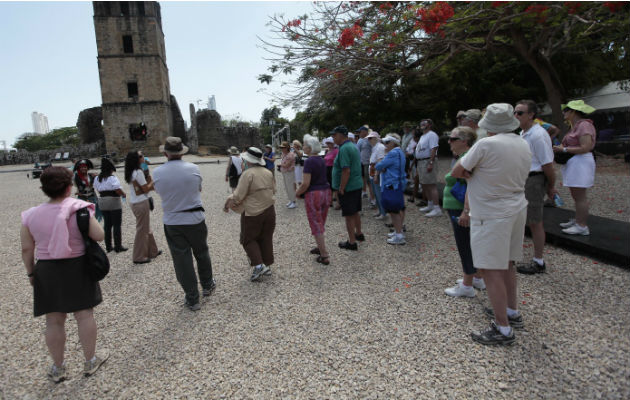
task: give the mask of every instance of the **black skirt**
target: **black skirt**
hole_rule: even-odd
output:
[[[34,297],[34,317],[54,312],[70,313],[94,307],[102,302],[102,296],[99,283],[92,280],[86,272],[83,263],[83,256],[74,258],[53,260],[39,260],[34,267],[33,283]]]

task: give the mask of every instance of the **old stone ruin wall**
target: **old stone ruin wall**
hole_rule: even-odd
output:
[[[257,128],[248,126],[245,124],[239,124],[234,127],[226,127],[222,126],[220,114],[214,110],[201,110],[194,113],[194,106],[191,105],[191,137],[196,133],[200,151],[201,153],[226,155],[228,147],[235,146],[241,151],[251,146],[262,148],[262,142],[260,133]]]
[[[55,160],[56,155],[59,153],[63,159],[65,152],[69,152],[68,159],[95,158],[102,156],[105,152],[103,140],[92,143],[79,145],[75,147],[67,146],[52,150],[42,150],[35,152],[30,152],[25,150],[11,151],[0,151],[0,165],[31,164],[37,162],[43,163],[51,160]]]

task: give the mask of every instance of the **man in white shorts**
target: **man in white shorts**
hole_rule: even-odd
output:
[[[519,121],[513,116],[513,106],[503,103],[488,105],[486,113],[478,125],[488,131],[488,137],[481,139],[456,163],[451,175],[457,178],[466,178],[468,182],[468,197],[470,218],[471,248],[475,267],[482,271],[492,309],[487,309],[486,313],[494,317],[488,330],[471,334],[473,340],[486,345],[506,345],[515,342],[515,336],[512,328],[523,328],[523,320],[517,308],[517,289],[516,272],[513,262],[522,260],[522,248],[527,208],[527,201],[525,197],[525,186],[531,163],[531,151],[526,141],[512,131],[519,127]]]

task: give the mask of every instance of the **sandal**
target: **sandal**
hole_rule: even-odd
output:
[[[329,265],[329,257],[327,256],[325,257],[320,255],[320,256],[317,257],[316,261],[321,264],[325,265]]]
[[[317,247],[310,249],[310,254],[315,254],[319,255],[321,254],[319,248]]]

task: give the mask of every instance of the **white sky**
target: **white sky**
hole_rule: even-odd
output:
[[[0,124],[0,141],[5,140],[10,147],[20,134],[32,131],[31,112],[36,111],[47,115],[50,128],[74,126],[80,110],[101,105],[96,46],[93,22],[92,2],[0,2]],[[217,110],[224,118],[238,114],[246,121],[259,121],[263,109],[271,106],[271,97],[259,90],[274,90],[274,85],[260,84],[256,78],[260,74],[267,72],[268,63],[262,59],[265,55],[256,36],[269,37],[268,17],[274,14],[284,14],[292,19],[311,11],[311,2],[160,2],[162,10],[162,25],[165,37],[167,63],[172,93],[176,97],[183,115],[189,124],[189,104],[201,99],[204,108],[209,95],[216,95]],[[290,109],[284,109],[281,116],[292,119],[295,112]]]

